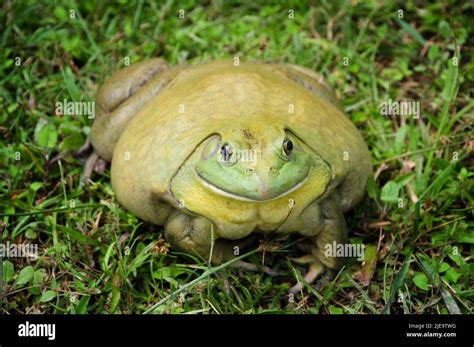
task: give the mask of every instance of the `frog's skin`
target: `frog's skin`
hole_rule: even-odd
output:
[[[212,261],[217,264],[234,256],[232,250],[250,235],[255,233],[302,234],[311,242],[311,255],[304,258],[311,264],[306,280],[312,280],[327,268],[335,270],[342,266],[343,259],[325,255],[325,244],[346,243],[347,231],[343,213],[355,205],[364,195],[367,179],[372,171],[370,155],[364,140],[339,105],[332,91],[322,79],[312,71],[295,65],[241,62],[238,66],[232,61],[218,61],[192,66],[169,68],[162,59],[153,59],[118,71],[99,89],[96,105],[96,117],[90,136],[93,147],[100,157],[112,162],[112,186],[120,203],[127,209],[146,221],[164,226],[165,237],[174,247],[209,258],[212,240],[218,240],[213,249]]]

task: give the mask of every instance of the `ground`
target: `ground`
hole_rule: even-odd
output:
[[[0,158],[0,233],[4,244],[38,244],[38,259],[9,257],[3,258],[3,295],[0,313],[141,313],[146,311],[176,313],[309,313],[330,314],[353,313],[473,313],[473,159],[473,11],[473,2],[382,1],[365,3],[357,1],[290,1],[285,5],[269,1],[259,6],[251,2],[135,1],[110,3],[89,0],[56,2],[6,1],[0,7]],[[351,258],[337,276],[317,290],[307,284],[302,294],[288,297],[288,289],[304,275],[304,269],[291,262],[291,240],[264,245],[265,251],[252,254],[246,260],[267,265],[282,273],[278,278],[230,269],[227,263],[217,269],[168,247],[162,236],[162,228],[141,221],[118,205],[111,188],[109,171],[92,177],[93,183],[86,187],[81,182],[83,162],[75,153],[87,138],[92,121],[85,115],[61,115],[56,103],[66,101],[92,101],[101,82],[122,66],[160,56],[172,64],[200,62],[223,57],[299,64],[324,74],[369,146],[375,168],[366,197],[347,217],[351,243],[366,245],[364,262]],[[413,102],[414,107],[407,115],[389,107],[397,102]]]

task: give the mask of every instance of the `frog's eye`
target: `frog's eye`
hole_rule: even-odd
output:
[[[293,149],[293,144],[291,140],[287,139],[285,139],[283,143],[283,147],[284,153],[288,156],[290,155]]]
[[[230,162],[232,160],[233,156],[233,150],[231,146],[227,143],[225,143],[221,148],[220,152],[221,156],[220,156],[222,161],[226,162]]]

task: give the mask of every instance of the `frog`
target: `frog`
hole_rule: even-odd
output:
[[[321,75],[308,68],[293,64],[252,61],[218,60],[195,64],[171,66],[162,58],[153,58],[118,70],[100,87],[96,99],[96,114],[89,137],[94,151],[86,162],[84,176],[87,181],[98,163],[111,162],[111,185],[118,202],[127,210],[146,222],[162,226],[164,236],[172,248],[204,259],[212,264],[219,264],[233,259],[257,239],[269,235],[280,237],[298,235],[302,240],[306,254],[292,260],[308,267],[303,279],[290,289],[291,294],[301,291],[305,282],[310,284],[327,272],[335,272],[343,267],[345,258],[330,253],[330,245],[348,243],[348,228],[343,214],[361,201],[365,194],[367,182],[372,172],[371,155],[363,137],[343,109],[334,91]],[[238,260],[234,265],[253,270],[263,270],[274,275],[271,269]]]

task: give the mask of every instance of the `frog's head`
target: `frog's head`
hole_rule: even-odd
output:
[[[208,138],[203,144],[201,153],[195,169],[202,184],[209,189],[220,195],[243,201],[264,201],[273,200],[288,194],[300,188],[307,182],[314,162],[321,162],[321,158],[288,129],[282,129],[268,124],[260,128],[254,127],[237,127],[227,128]]]

